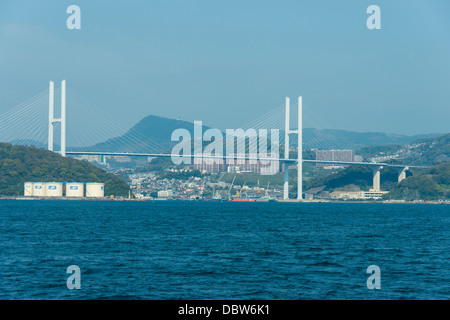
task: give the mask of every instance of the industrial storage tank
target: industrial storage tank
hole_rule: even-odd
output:
[[[40,182],[36,182],[34,183],[33,184],[33,189],[32,196],[36,196],[41,197],[45,196],[45,184]]]
[[[24,185],[24,196],[32,196],[33,194],[33,183],[29,182],[25,182]]]
[[[103,197],[104,197],[104,183],[86,183],[86,197],[98,198]]]
[[[84,183],[66,183],[66,197],[84,197]]]
[[[62,197],[62,188],[63,184],[59,182],[47,182],[49,183],[45,183],[45,196],[50,197]]]

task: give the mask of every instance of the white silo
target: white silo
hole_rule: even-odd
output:
[[[37,182],[33,183],[33,189],[32,196],[42,197],[45,196],[45,184],[40,182]]]
[[[98,198],[103,197],[104,197],[104,183],[86,183],[86,197]]]
[[[29,182],[25,182],[24,185],[24,196],[32,196],[33,194],[33,183]]]
[[[84,184],[82,183],[66,183],[66,197],[84,197]]]
[[[49,183],[45,183],[45,196],[48,197],[62,197],[62,183],[60,182],[47,182]]]

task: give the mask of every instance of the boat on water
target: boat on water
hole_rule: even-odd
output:
[[[224,199],[219,195],[217,194],[213,196],[211,200],[212,201],[224,201]]]

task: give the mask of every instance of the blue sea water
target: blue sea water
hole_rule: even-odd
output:
[[[449,248],[450,206],[444,205],[317,203],[137,202],[85,201],[28,201],[0,200],[0,299],[446,299],[450,298],[450,257]],[[81,271],[81,290],[69,290],[65,283],[70,275],[65,272],[69,265],[78,265]],[[366,271],[369,265],[378,265],[381,271],[381,289],[369,290],[365,284],[369,275]]]

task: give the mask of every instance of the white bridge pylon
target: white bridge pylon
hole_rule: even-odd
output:
[[[303,199],[302,194],[303,194],[302,181],[302,169],[303,165],[302,152],[302,126],[302,95],[298,99],[298,126],[297,130],[290,130],[290,98],[286,96],[285,109],[285,137],[284,154],[285,158],[284,165],[284,182],[283,199],[287,200],[289,197],[289,148],[290,150],[289,141],[289,134],[298,134],[298,147],[297,166],[298,170],[297,181],[297,198],[299,201]]]
[[[48,150],[53,151],[54,143],[54,127],[55,123],[61,123],[61,140],[60,145],[61,143],[60,149],[61,147],[60,153],[62,156],[66,156],[66,82],[64,79],[61,83],[61,118],[54,118],[54,82],[50,80],[49,93],[49,119],[48,142]]]

